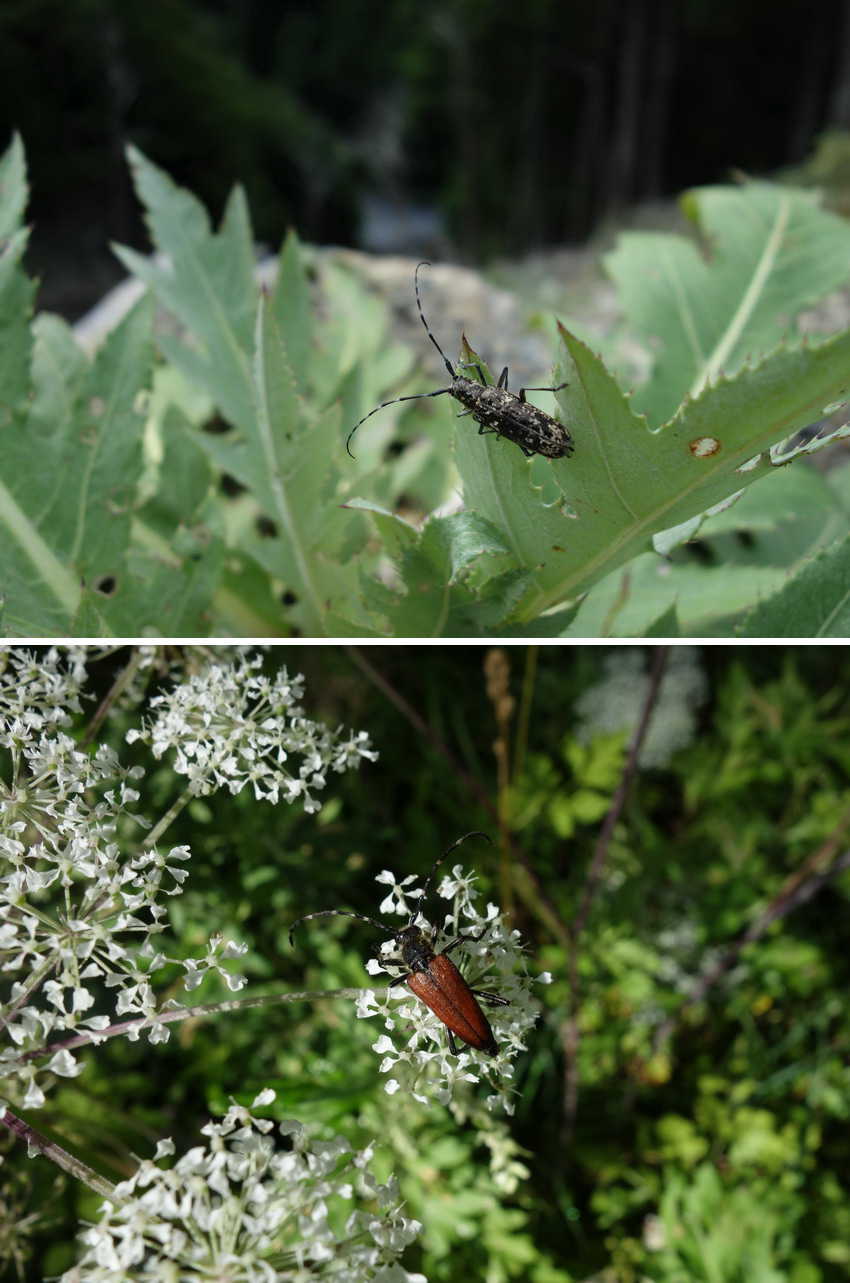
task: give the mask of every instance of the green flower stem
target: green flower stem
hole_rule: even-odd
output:
[[[176,817],[194,796],[188,785],[151,830],[144,841],[144,847],[149,848],[154,846],[163,832],[167,829]]]
[[[57,961],[57,955],[53,952],[35,972],[31,974],[28,981],[15,999],[4,1012],[0,1013],[0,1033],[6,1028],[9,1022],[19,1009],[28,1001],[30,997],[41,985],[46,976],[55,968]]]

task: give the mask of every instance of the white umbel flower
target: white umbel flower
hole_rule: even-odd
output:
[[[193,793],[203,796],[222,786],[236,794],[248,784],[258,800],[299,802],[309,814],[321,808],[314,794],[325,787],[327,771],[343,772],[377,756],[365,732],[332,731],[307,717],[300,702],[305,690],[302,675],[290,676],[284,668],[271,678],[261,673],[262,655],[243,651],[227,663],[215,663],[150,702],[156,712],[141,731],[130,731],[127,739],[147,738],[156,758],[173,749],[175,771],[187,776]]]
[[[403,984],[366,990],[356,1005],[358,1018],[383,1017],[386,1031],[372,1046],[381,1059],[379,1072],[390,1075],[384,1089],[391,1095],[403,1089],[424,1103],[435,1100],[454,1109],[459,1085],[483,1081],[493,1088],[486,1102],[488,1108],[513,1113],[512,1065],[539,1013],[540,1005],[532,995],[533,985],[548,980],[529,976],[517,931],[509,930],[497,906],[491,903],[481,910],[475,875],[459,865],[443,876],[435,894],[452,905],[444,914],[435,911],[422,902],[422,889],[412,884],[418,880],[410,875],[399,882],[388,872],[377,874],[376,882],[392,888],[378,910],[410,917],[413,905],[422,906],[417,920],[432,940],[437,955],[458,934],[481,937],[467,940],[451,957],[471,988],[492,992],[508,1000],[508,1006],[483,1007],[499,1048],[495,1057],[468,1048],[458,1039],[459,1056],[449,1051],[445,1028],[439,1018]],[[386,944],[364,964],[371,977],[385,972],[397,977],[405,968]]]
[[[182,894],[191,868],[191,849],[161,842],[162,834],[190,796],[188,789],[157,822],[136,812],[143,767],[125,765],[108,745],[86,751],[68,732],[86,697],[85,651],[81,648],[0,648],[0,743],[8,769],[0,779],[0,969],[8,999],[1,1007],[0,1082],[28,1108],[40,1107],[54,1078],[78,1074],[82,1064],[69,1053],[84,1040],[99,1041],[116,1021],[132,1021],[125,1036],[163,1043],[170,1035],[157,985],[157,973],[168,964],[183,968],[185,988],[193,990],[213,971],[233,993],[246,982],[230,966],[246,949],[215,934],[200,957],[172,956],[159,946],[168,915],[164,900]],[[306,717],[302,709],[303,679],[282,672],[270,679],[258,671],[262,657],[238,651],[151,700],[156,712],[150,727],[127,738],[149,739],[158,755],[172,747],[196,794],[222,786],[236,791],[250,780],[257,794],[271,801],[296,799],[308,809],[319,809],[312,795],[324,786],[326,772],[346,770],[373,755],[364,732],[331,731]],[[104,990],[111,998],[109,1017],[102,1011]]]
[[[159,1142],[154,1160],[142,1162],[134,1174],[115,1188],[114,1197],[104,1202],[99,1221],[83,1232],[81,1260],[61,1277],[63,1283],[130,1283],[225,1280],[229,1283],[303,1283],[307,1280],[343,1280],[347,1283],[426,1283],[424,1276],[407,1273],[398,1262],[402,1251],[417,1237],[422,1225],[402,1215],[396,1183],[380,1184],[370,1172],[371,1148],[353,1153],[344,1140],[312,1141],[298,1122],[280,1122],[276,1141],[272,1121],[255,1118],[248,1109],[234,1104],[220,1122],[211,1121],[202,1130],[208,1141],[185,1152],[170,1168],[158,1165],[175,1152],[169,1140]],[[251,1109],[270,1105],[275,1093],[267,1088],[254,1100]]]

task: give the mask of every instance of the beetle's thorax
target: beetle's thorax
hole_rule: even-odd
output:
[[[450,395],[463,404],[468,408],[473,408],[480,403],[482,393],[489,391],[489,387],[477,381],[455,374],[451,384]]]
[[[426,971],[435,955],[429,939],[425,932],[419,927],[412,925],[401,930],[398,935],[399,949],[404,965],[408,967],[410,971]]]
[[[503,432],[504,426],[515,414],[519,413],[521,417],[549,417],[529,403],[521,402],[515,395],[504,388],[480,383],[457,375],[452,381],[450,395],[470,411],[475,421],[498,432]]]

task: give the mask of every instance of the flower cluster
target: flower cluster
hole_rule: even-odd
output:
[[[70,725],[72,713],[81,711],[80,696],[86,680],[86,653],[84,647],[44,648],[40,652],[7,646],[0,646],[0,724],[3,728],[5,744],[13,750],[17,742],[47,728]]]
[[[170,1281],[225,1279],[230,1283],[294,1283],[339,1279],[351,1283],[425,1283],[423,1275],[411,1275],[397,1263],[402,1250],[418,1236],[421,1224],[402,1216],[396,1184],[380,1185],[369,1170],[372,1148],[352,1153],[344,1140],[310,1141],[302,1125],[289,1121],[277,1125],[285,1144],[275,1146],[272,1121],[255,1118],[248,1109],[233,1104],[221,1122],[211,1122],[202,1129],[209,1141],[187,1151],[168,1169],[157,1163],[175,1152],[171,1141],[160,1141],[153,1161],[142,1162],[134,1175],[115,1188],[115,1197],[104,1202],[100,1220],[81,1235],[85,1251],[76,1266],[63,1275],[61,1283],[114,1283],[114,1279]],[[252,1102],[251,1109],[270,1105],[275,1093],[267,1089]]]
[[[696,647],[678,646],[671,650],[664,677],[640,754],[639,764],[643,768],[666,766],[675,752],[688,745],[695,737],[700,707],[706,699],[707,683]],[[651,681],[646,670],[647,655],[640,649],[619,648],[604,661],[604,676],[580,696],[576,703],[579,726],[576,737],[583,743],[588,743],[597,735],[621,731],[631,736],[638,723]]]
[[[43,648],[42,652],[0,650],[0,749],[7,750],[8,778],[0,778],[0,970],[10,982],[9,997],[0,1007],[0,1081],[15,1082],[14,1095],[24,1108],[41,1106],[52,1075],[75,1076],[82,1068],[71,1053],[74,1046],[108,1037],[116,1018],[129,1022],[128,1037],[138,1037],[143,1023],[152,1043],[169,1037],[165,1013],[177,1003],[160,1004],[152,981],[166,963],[183,968],[185,988],[194,990],[208,972],[216,972],[233,992],[246,982],[226,966],[246,949],[215,934],[200,958],[171,957],[156,946],[167,914],[162,897],[180,895],[187,874],[188,846],[160,846],[160,835],[192,794],[189,788],[155,825],[134,813],[143,768],[125,766],[108,746],[84,752],[65,731],[80,710],[86,677],[84,650]],[[282,734],[288,688],[293,743],[310,744],[308,782],[316,788],[323,764],[342,771],[366,754],[357,737],[347,743],[293,712],[302,679],[266,681],[255,673],[256,662],[238,655],[230,666],[213,665],[206,679],[199,673],[169,695],[156,697],[163,708],[212,706],[219,694],[225,700],[224,714],[236,720],[236,691],[269,713],[263,729],[245,713],[240,738],[230,734],[229,757],[249,761],[253,736],[257,740],[256,761],[263,762],[271,740]],[[148,832],[145,840],[131,845],[127,836],[134,828]],[[110,991],[114,1000],[114,1016],[102,1014]],[[215,778],[230,777],[226,761]],[[169,720],[176,735],[176,714]]]
[[[536,1020],[540,1006],[530,993],[534,979],[528,975],[519,942],[519,932],[508,929],[496,905],[488,904],[484,913],[479,910],[475,876],[458,865],[443,877],[435,893],[452,904],[439,927],[433,947],[437,954],[457,934],[481,937],[465,941],[461,952],[451,954],[471,988],[496,993],[509,1001],[507,1006],[485,1010],[499,1048],[495,1057],[468,1048],[459,1041],[459,1056],[450,1054],[444,1026],[433,1012],[403,986],[366,991],[357,1004],[357,1017],[366,1018],[380,1013],[388,1030],[372,1046],[382,1056],[381,1073],[393,1073],[384,1086],[389,1095],[405,1089],[425,1104],[432,1098],[456,1110],[462,1109],[456,1085],[486,1080],[494,1091],[486,1099],[487,1107],[512,1113],[511,1084],[514,1058],[525,1047],[524,1038]],[[375,880],[390,887],[379,911],[410,917],[423,892],[410,875],[398,883],[390,871],[382,871]],[[394,941],[381,947],[380,958],[367,961],[366,969],[372,976],[389,970],[398,975]],[[539,983],[549,983],[551,978],[546,972],[535,979]]]
[[[225,786],[234,794],[251,783],[256,798],[272,802],[300,800],[308,814],[321,808],[311,791],[325,787],[327,770],[342,772],[358,765],[361,759],[376,760],[366,732],[332,731],[306,717],[300,702],[304,689],[303,676],[290,677],[284,668],[271,678],[261,673],[262,655],[243,651],[227,664],[211,663],[208,669],[150,701],[157,714],[140,730],[129,731],[128,740],[148,739],[157,758],[174,748],[176,772],[188,776],[190,791],[199,796]]]

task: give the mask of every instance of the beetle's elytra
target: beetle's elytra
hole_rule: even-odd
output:
[[[365,915],[338,909],[329,909],[308,914],[292,923],[289,934],[291,944],[295,927],[304,921],[321,916],[347,916],[369,923],[381,932],[394,936],[405,971],[390,982],[390,988],[403,982],[446,1026],[450,1050],[457,1055],[455,1036],[474,1049],[493,1055],[499,1051],[492,1030],[478,999],[495,1006],[509,1005],[507,999],[488,991],[471,989],[449,956],[450,952],[467,940],[476,941],[481,935],[457,935],[438,955],[434,951],[436,927],[431,937],[414,923],[419,911],[415,908],[405,928],[395,929]],[[475,835],[488,839],[486,833],[470,832],[457,839],[435,862],[427,878],[419,904],[424,904],[435,871],[442,862],[460,843]]]
[[[494,1056],[498,1049],[491,1027],[477,999],[489,1001],[494,1005],[506,1005],[506,1000],[491,994],[472,990],[467,984],[457,967],[444,952],[436,956],[426,943],[426,951],[421,952],[421,969],[414,969],[403,978],[410,990],[434,1012],[447,1028],[451,1050],[456,1054],[457,1049],[453,1042],[453,1034],[473,1048]]]
[[[440,355],[451,378],[450,386],[429,393],[406,396],[384,402],[364,416],[351,430],[346,441],[346,448],[351,455],[350,441],[361,424],[379,410],[397,402],[449,394],[466,408],[460,414],[469,414],[479,425],[479,435],[493,433],[515,443],[528,458],[537,453],[552,460],[570,456],[574,449],[572,438],[567,428],[557,420],[526,401],[526,391],[557,391],[568,385],[563,383],[554,387],[521,388],[517,396],[508,390],[508,366],[503,369],[496,386],[486,385],[481,366],[475,366],[480,378],[479,382],[458,374],[443,352],[429,328],[422,309],[418,283],[418,272],[427,262],[420,262],[415,270],[414,282],[417,308],[428,337]]]

